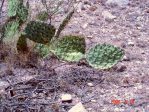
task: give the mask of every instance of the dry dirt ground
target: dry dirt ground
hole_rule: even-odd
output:
[[[19,65],[14,65],[12,71],[8,71],[8,63],[5,63],[1,58],[0,65],[0,92],[1,97],[0,102],[0,106],[1,112],[20,112],[18,108],[25,112],[45,112],[68,112],[68,110],[78,102],[82,102],[84,106],[88,112],[149,112],[149,0],[129,0],[129,3],[122,6],[111,4],[106,3],[107,0],[86,0],[85,2],[82,0],[79,4],[76,12],[70,23],[64,31],[63,34],[69,34],[84,35],[86,39],[87,49],[88,49],[98,43],[109,43],[113,45],[118,46],[125,50],[125,54],[124,59],[120,62],[113,68],[106,71],[96,70],[83,63],[66,63],[58,60],[53,57],[50,57],[42,61],[39,66],[31,67],[19,67]],[[72,95],[72,102],[61,103],[60,96],[63,93],[68,93]],[[126,100],[131,100],[131,98],[135,100],[133,104],[128,103],[128,104],[123,103]],[[119,100],[122,102],[119,104],[113,104],[111,101],[113,100]],[[0,49],[1,50],[0,57],[3,58],[4,51]],[[61,14],[56,17],[60,20],[62,15]],[[93,85],[91,88],[87,83],[92,83]],[[59,21],[55,21],[55,24],[61,22]]]

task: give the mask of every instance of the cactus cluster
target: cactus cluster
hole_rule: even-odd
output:
[[[86,47],[85,43],[85,39],[81,37],[77,36],[73,36],[69,35],[71,36],[65,36],[60,39],[53,44],[52,46],[52,50],[51,50],[55,55],[61,59],[68,61],[78,61],[82,58],[84,57],[85,51],[85,47]]]
[[[106,44],[99,44],[90,49],[88,53],[86,55],[86,59],[90,66],[91,66],[95,68],[102,69],[107,69],[112,67],[113,66],[123,57],[124,53],[121,49],[112,45]]]
[[[61,38],[59,38],[61,31],[63,30],[70,20],[74,12],[74,10],[72,10],[66,17],[60,25],[56,33],[56,28],[50,24],[49,24],[42,22],[40,22],[48,19],[48,13],[46,12],[40,12],[37,16],[39,20],[40,20],[42,21],[33,21],[28,22],[25,28],[23,34],[19,38],[17,44],[17,50],[21,52],[28,52],[27,42],[27,38],[37,43],[35,47],[35,50],[37,50],[41,56],[42,57],[43,57],[47,56],[50,52],[51,51],[52,52],[60,59],[71,62],[78,61],[83,58],[85,58],[89,65],[93,67],[93,68],[102,69],[106,69],[110,68],[116,64],[117,62],[121,60],[124,54],[124,52],[118,47],[112,46],[114,45],[104,44],[98,44],[90,49],[87,53],[85,52],[86,48],[85,38],[78,36],[69,35]],[[26,21],[28,16],[28,12],[27,8],[23,5],[23,0],[8,0],[8,15],[10,19],[7,23],[4,28],[4,34],[3,32],[4,37],[11,37],[20,31],[19,30],[20,26]]]
[[[34,21],[30,21],[27,25],[25,29],[25,33],[26,37],[33,41],[38,43],[45,44],[49,43],[54,35],[56,30],[54,26],[41,22]]]

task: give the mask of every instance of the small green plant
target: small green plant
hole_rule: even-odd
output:
[[[116,64],[119,60],[121,60],[124,54],[124,52],[119,48],[112,45],[106,44],[99,44],[90,49],[88,53],[86,55],[86,59],[90,66],[91,66],[98,69],[106,69],[110,68]]]
[[[85,39],[81,37],[77,36],[73,36],[72,35],[68,36],[65,36],[60,39],[53,44],[52,48],[52,52],[61,59],[68,61],[78,61],[84,57],[86,44],[85,43]]]

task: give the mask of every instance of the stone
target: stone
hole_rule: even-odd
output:
[[[96,6],[92,6],[88,9],[91,11],[94,11],[98,8]]]
[[[71,102],[72,100],[72,96],[69,94],[62,94],[61,97],[61,101],[64,102]]]
[[[127,44],[129,45],[127,46],[134,46],[135,45],[133,41],[129,40]]]
[[[131,59],[127,56],[126,55],[123,57],[123,61],[130,61]]]
[[[94,86],[93,83],[87,83],[88,86],[93,87]]]
[[[10,84],[6,81],[0,80],[0,90],[3,89],[7,88]]]
[[[82,26],[83,29],[87,28],[88,24],[89,23],[84,23]]]
[[[109,11],[104,11],[103,10],[102,15],[105,19],[105,20],[109,21],[110,19],[110,21],[116,19],[116,16],[112,15]]]
[[[85,10],[85,8],[81,2],[78,4],[75,5],[79,8],[77,8],[77,12],[79,13],[83,10]]]
[[[87,111],[84,107],[80,101],[79,103],[72,107],[68,112],[87,112]]]
[[[93,99],[92,98],[91,102],[96,103],[97,101]]]
[[[89,111],[90,111],[93,109],[91,108],[86,109]]]
[[[129,0],[107,0],[106,3],[108,5],[112,5],[125,6],[129,4]]]

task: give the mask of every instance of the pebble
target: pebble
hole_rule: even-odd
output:
[[[64,102],[71,102],[72,100],[72,95],[68,94],[62,94],[61,97],[61,101]]]
[[[86,109],[89,111],[90,111],[93,109],[91,108]]]
[[[129,57],[125,55],[123,58],[123,61],[130,61],[130,58]]]
[[[88,24],[89,23],[84,23],[82,26],[83,29],[87,28]]]
[[[97,101],[93,99],[92,101],[91,99],[91,102],[96,103]]]
[[[112,5],[125,6],[129,4],[129,0],[107,0],[106,3],[108,5]]]
[[[0,80],[0,90],[3,89],[7,88],[10,84],[6,81]]]
[[[87,83],[88,86],[93,87],[94,86],[93,83]]]
[[[87,111],[81,102],[77,104],[71,108],[68,112],[87,112]]]
[[[92,6],[88,9],[91,11],[94,11],[98,8],[96,6]]]
[[[116,16],[112,15],[109,11],[104,11],[103,10],[102,15],[105,19],[106,21],[107,19],[107,21],[116,19]]]
[[[135,45],[134,42],[133,43],[130,39],[127,44],[129,45],[127,46],[134,46]]]

